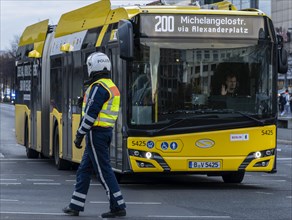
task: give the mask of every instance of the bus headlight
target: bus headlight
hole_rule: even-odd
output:
[[[145,155],[147,159],[150,159],[152,156],[151,152],[147,152]]]
[[[263,154],[259,151],[258,151],[254,153],[254,157],[257,159],[261,157],[262,155]]]

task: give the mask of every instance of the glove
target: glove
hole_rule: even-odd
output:
[[[81,108],[82,108],[83,102],[83,97],[78,97],[77,104],[78,107]]]
[[[74,142],[76,148],[81,149],[82,148],[81,144],[84,137],[84,135],[82,135],[77,132]]]

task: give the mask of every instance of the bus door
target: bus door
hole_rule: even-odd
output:
[[[63,59],[63,68],[62,77],[63,79],[62,98],[61,102],[62,104],[62,149],[63,159],[66,159],[71,160],[72,156],[72,101],[71,96],[72,98],[73,67],[73,58],[72,60],[73,54],[71,53],[65,53]]]
[[[118,117],[117,121],[115,124],[112,140],[110,150],[110,156],[111,164],[115,171],[116,170],[123,170],[123,153],[122,148],[123,144],[122,125],[123,118],[122,115],[122,99],[123,95],[121,95],[120,113]],[[110,59],[112,63],[112,75],[111,77],[115,84],[116,84],[120,91],[121,94],[122,92],[122,77],[126,75],[127,74],[122,74],[122,62],[119,56],[118,48],[118,44],[112,43],[114,44],[109,45],[109,50],[108,54]]]
[[[40,80],[40,60],[38,59],[34,59],[31,63],[31,94],[30,101],[31,99],[30,106],[30,112],[31,110],[30,117],[30,129],[31,127],[30,137],[32,150],[33,149],[40,151],[40,144],[37,138],[37,137],[41,135],[39,128],[38,130],[37,111],[39,110],[40,104],[40,85],[41,87]]]

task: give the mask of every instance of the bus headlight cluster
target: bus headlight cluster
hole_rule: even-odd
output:
[[[148,152],[136,150],[129,149],[129,155],[132,156],[144,158],[151,159],[153,158],[153,154],[150,152]]]
[[[261,157],[262,155],[263,154],[259,151],[258,151],[254,153],[254,157],[257,159]]]
[[[269,149],[267,150],[254,152],[254,153],[253,155],[255,159],[259,159],[260,158],[274,155],[275,150],[273,149]]]
[[[146,154],[145,155],[147,159],[150,159],[152,157],[152,153],[150,152],[146,152]]]

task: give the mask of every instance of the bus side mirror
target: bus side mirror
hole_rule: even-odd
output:
[[[127,20],[122,20],[120,21],[119,21],[117,33],[117,38],[119,43],[120,53],[120,58],[126,60],[132,60],[133,58],[134,43],[133,36],[133,27],[131,22]]]
[[[279,35],[277,35],[278,45],[278,73],[285,74],[287,73],[288,69],[288,55],[286,50],[283,46],[283,41],[284,43],[283,37]]]

